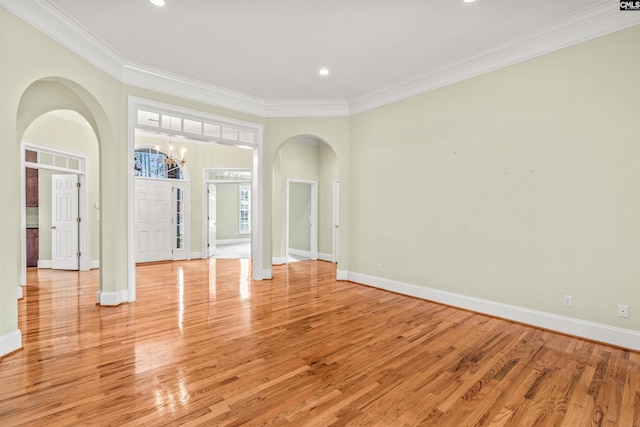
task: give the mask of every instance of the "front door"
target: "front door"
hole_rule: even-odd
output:
[[[173,251],[172,238],[173,234],[172,225],[172,183],[166,180],[135,178],[135,224],[136,262],[147,262],[167,260],[171,260]]]
[[[217,207],[216,202],[216,184],[207,184],[207,190],[208,202],[207,206],[208,226],[208,237],[207,246],[208,252],[207,256],[212,258],[215,254],[216,248],[216,211]]]
[[[79,178],[77,174],[64,174],[60,175],[54,174],[52,178],[52,234],[51,238],[52,246],[52,269],[73,270],[79,270],[79,256],[78,249],[79,227],[78,206],[79,198],[78,194],[79,190],[78,186]]]

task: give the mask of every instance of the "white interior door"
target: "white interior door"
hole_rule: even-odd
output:
[[[53,174],[52,179],[52,234],[51,238],[52,246],[52,269],[73,270],[79,270],[78,238],[79,234],[78,205],[78,186],[79,178],[77,174]]]
[[[135,228],[136,262],[147,262],[172,260],[172,232],[172,186],[170,181],[136,178],[135,185]]]
[[[207,256],[212,258],[215,254],[216,248],[216,211],[217,207],[216,202],[216,185],[209,183],[207,186],[207,192],[208,200],[207,209],[208,229],[208,233],[207,248],[208,252]]]

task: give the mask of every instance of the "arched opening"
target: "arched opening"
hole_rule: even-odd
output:
[[[99,157],[97,140],[94,131],[84,117],[72,110],[53,110],[35,119],[26,129],[22,139],[22,170],[26,178],[20,181],[24,200],[22,214],[23,228],[22,261],[23,275],[26,268],[47,268],[63,270],[88,270],[99,266],[100,243],[99,222]]]
[[[61,78],[49,78],[37,81],[30,85],[22,95],[18,110],[17,127],[21,150],[21,188],[22,230],[21,251],[22,255],[21,284],[26,286],[27,244],[29,239],[31,252],[37,261],[30,260],[34,267],[85,270],[99,267],[101,250],[100,213],[101,196],[100,189],[100,129],[109,128],[104,112],[95,99],[86,90],[75,83]],[[61,192],[56,195],[56,182]],[[57,205],[56,199],[67,201]],[[30,188],[26,189],[28,175]],[[61,190],[65,185],[68,191]],[[106,130],[102,134],[111,134]]]
[[[103,228],[111,225],[113,216],[109,218],[103,217],[101,212],[105,186],[102,179],[104,158],[103,147],[113,143],[113,131],[105,112],[96,98],[83,87],[67,78],[52,77],[39,80],[33,83],[25,90],[20,99],[16,123],[17,137],[20,144],[31,132],[41,133],[39,122],[45,127],[49,127],[51,135],[44,137],[42,145],[35,144],[44,155],[44,161],[36,160],[43,165],[47,163],[46,156],[52,159],[48,168],[64,174],[78,170],[80,185],[87,179],[88,184],[83,203],[79,203],[79,212],[95,224],[86,229],[79,241],[87,249],[83,254],[79,254],[81,269],[100,267],[99,276],[98,297],[106,285],[111,288],[123,283],[122,272],[112,268],[103,269],[106,259],[108,265],[115,265],[117,258],[124,253],[104,250]],[[90,147],[90,153],[85,155],[63,146],[66,142],[55,142],[56,137],[61,141],[74,138],[56,134],[65,132],[71,133],[76,132],[85,139],[84,147]],[[62,123],[61,120],[75,123],[58,126],[50,126],[52,122]],[[26,278],[23,270],[21,284],[26,285]],[[76,162],[85,162],[84,169],[78,167]],[[112,177],[107,187],[116,186]],[[24,214],[22,226],[26,227],[26,214]],[[110,232],[110,245],[114,241]],[[26,157],[27,153],[23,150],[21,156]],[[26,260],[20,260],[26,264]]]
[[[337,155],[331,146],[322,138],[311,135],[298,135],[287,140],[277,150],[273,163],[273,264],[281,264],[303,259],[316,259],[333,262],[337,262],[339,178],[339,167]]]

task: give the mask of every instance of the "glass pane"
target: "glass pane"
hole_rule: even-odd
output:
[[[183,249],[184,245],[184,222],[183,215],[184,195],[184,191],[182,188],[178,188],[176,192],[177,201],[176,202],[176,221],[177,225],[176,232],[176,249]]]
[[[38,155],[36,151],[29,150],[25,150],[25,161],[35,163],[39,162],[38,161]]]
[[[157,113],[140,110],[138,110],[138,124],[142,125],[155,127],[159,127],[160,122],[159,121],[159,114]]]
[[[79,160],[77,159],[69,158],[68,161],[68,168],[76,170],[78,170],[80,169]]]
[[[239,141],[242,142],[249,143],[253,144],[255,141],[253,132],[245,131],[240,131],[239,134]]]
[[[67,166],[67,158],[64,156],[53,155],[55,160],[54,159],[55,166],[63,168],[66,168]]]
[[[187,132],[200,135],[201,133],[202,135],[202,123],[203,122],[186,119],[184,121],[184,131]]]
[[[223,138],[228,140],[237,141],[238,139],[238,130],[233,128],[223,127],[222,130],[222,136]]]
[[[216,137],[220,137],[221,133],[221,128],[220,126],[207,123],[204,123],[204,135],[209,136]]]
[[[40,152],[40,164],[53,166],[54,164],[54,157],[52,154]]]

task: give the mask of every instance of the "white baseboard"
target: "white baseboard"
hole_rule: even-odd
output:
[[[349,272],[347,271],[341,270],[337,270],[336,273],[336,280],[341,281],[345,281],[349,280]]]
[[[318,253],[318,260],[326,261],[331,262],[335,262],[332,254]]]
[[[189,260],[194,259],[201,259],[205,258],[203,255],[202,251],[194,252],[192,250]]]
[[[640,332],[549,313],[501,303],[435,289],[353,272],[338,271],[337,276],[338,280],[347,280],[390,291],[473,311],[571,335],[635,350],[640,350]]]
[[[18,286],[17,289],[17,299],[22,299],[24,295],[23,294],[23,286]]]
[[[311,252],[309,251],[302,250],[290,248],[289,247],[288,252],[289,254],[295,256],[304,258],[311,259]]]
[[[47,269],[51,269],[52,265],[52,261],[50,260],[38,260],[37,264],[37,268]]]
[[[128,296],[128,290],[124,289],[116,292],[97,291],[97,303],[102,306],[116,306],[129,301]]]
[[[0,336],[0,357],[22,348],[22,336],[21,331],[18,329]]]
[[[257,280],[269,280],[273,279],[273,273],[272,269],[265,269],[257,273],[260,276],[253,279]]]
[[[285,264],[287,260],[286,256],[283,256],[279,257],[273,257],[272,260],[272,265],[281,265]]]
[[[52,261],[50,260],[38,260],[37,267],[37,268],[42,269],[51,269],[52,267]],[[89,263],[89,268],[92,269],[96,269],[100,268],[100,260],[91,260]]]
[[[219,246],[231,244],[239,244],[250,243],[252,239],[248,238],[238,238],[234,239],[224,239],[216,240],[216,246]]]

